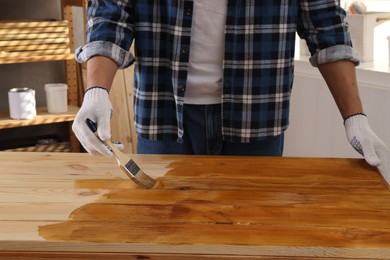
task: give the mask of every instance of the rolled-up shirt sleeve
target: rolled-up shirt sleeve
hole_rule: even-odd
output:
[[[85,62],[93,56],[104,56],[110,58],[116,62],[120,68],[125,68],[133,64],[134,58],[130,51],[130,47],[133,41],[134,35],[133,11],[134,9],[132,0],[124,0],[120,1],[116,0],[90,0],[87,12],[87,31],[86,44],[76,49],[76,60],[81,63]]]
[[[297,29],[298,35],[305,40],[311,54],[310,61],[312,65],[316,67],[321,64],[341,60],[348,60],[354,62],[357,66],[360,61],[359,55],[353,47],[350,35],[348,31],[348,24],[345,20],[346,12],[337,3],[337,1],[326,1],[322,0],[314,1],[305,0],[300,2],[300,9],[298,18]]]
[[[355,49],[354,50],[351,46],[341,45],[335,45],[318,51],[313,55],[309,59],[312,66],[317,67],[321,64],[332,62],[340,60],[348,60],[353,62],[356,66],[358,65],[360,61],[359,56]]]

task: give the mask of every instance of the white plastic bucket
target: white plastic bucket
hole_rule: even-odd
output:
[[[32,119],[36,117],[36,109],[35,90],[28,88],[13,88],[9,90],[8,95],[9,102],[10,118],[15,119]]]
[[[46,96],[46,101],[47,109],[49,113],[62,113],[67,112],[68,108],[67,93],[68,86],[64,83],[49,83],[44,85]]]

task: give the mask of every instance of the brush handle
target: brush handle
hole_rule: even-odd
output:
[[[93,133],[111,150],[115,157],[118,164],[125,174],[141,187],[150,189],[155,185],[156,181],[152,178],[143,172],[138,166],[132,159],[122,152],[113,144],[111,140],[101,140],[97,134],[97,124],[90,119],[86,118],[86,123]]]
[[[122,166],[126,164],[128,160],[127,156],[126,156],[113,144],[111,140],[101,140],[97,134],[97,124],[89,118],[88,118],[85,120],[87,125],[90,129],[97,137],[101,141],[110,149],[116,158],[119,165]]]
[[[97,124],[89,118],[88,117],[85,121],[88,127],[89,127],[92,132],[96,134],[97,130]]]

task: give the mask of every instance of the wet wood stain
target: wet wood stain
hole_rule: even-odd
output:
[[[364,248],[388,248],[390,244],[390,196],[388,192],[380,188],[381,182],[370,175],[367,179],[361,176],[356,180],[350,180],[349,176],[333,178],[324,174],[318,179],[292,178],[298,174],[292,169],[290,176],[284,167],[281,172],[272,172],[256,175],[248,175],[244,173],[241,177],[230,173],[229,164],[220,164],[223,169],[203,176],[180,174],[176,171],[171,172],[158,180],[157,186],[150,190],[139,189],[130,179],[99,179],[77,180],[74,186],[81,189],[105,189],[109,191],[98,200],[76,209],[71,213],[67,221],[38,227],[39,235],[47,240],[77,241],[111,243],[155,243],[176,245],[181,244],[248,245],[295,246],[312,246]]]

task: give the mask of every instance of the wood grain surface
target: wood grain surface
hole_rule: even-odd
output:
[[[140,189],[119,170],[114,159],[73,153],[38,153],[0,152],[0,259],[48,259],[105,259],[114,255],[118,259],[324,259],[390,259],[390,193],[386,188],[378,172],[360,159],[297,158],[205,156],[133,155],[134,159],[148,175],[158,179],[158,183],[152,190]]]

